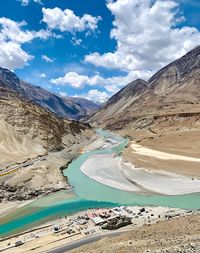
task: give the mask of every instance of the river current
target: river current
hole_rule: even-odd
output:
[[[114,134],[110,132],[98,129],[97,134],[103,138],[112,140],[115,144],[102,149],[96,150],[91,152],[87,152],[81,155],[70,164],[64,171],[64,175],[67,177],[70,184],[73,187],[71,191],[64,191],[53,194],[47,197],[42,197],[6,216],[0,217],[0,237],[6,236],[15,233],[31,228],[34,226],[39,225],[47,221],[55,219],[72,213],[91,208],[106,207],[113,207],[119,205],[138,205],[143,206],[147,205],[158,206],[166,206],[190,209],[200,209],[200,194],[193,194],[174,196],[148,195],[144,195],[120,190],[107,186],[89,178],[81,172],[80,167],[82,163],[86,161],[88,157],[94,154],[112,154],[119,155],[127,145],[128,141],[120,136]]]

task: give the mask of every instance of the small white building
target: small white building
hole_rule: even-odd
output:
[[[100,225],[105,223],[106,221],[100,217],[93,217],[95,218],[91,218],[91,219],[95,224],[96,225]]]

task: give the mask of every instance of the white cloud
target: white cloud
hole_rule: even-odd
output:
[[[55,78],[57,79],[50,79],[51,83],[58,85],[69,85],[75,88],[81,88],[85,86],[86,84],[91,85],[101,84],[102,80],[102,79],[100,76],[96,75],[92,77],[88,77],[87,75],[79,75],[78,73],[74,72],[69,72],[64,75],[66,76]]]
[[[33,56],[30,55],[23,50],[20,45],[11,41],[7,42],[3,41],[0,40],[0,66],[5,68],[12,69],[23,67],[28,61],[33,59]]]
[[[70,33],[77,32],[81,32],[85,30],[89,30],[94,31],[97,27],[97,25],[101,18],[99,17],[94,17],[88,14],[84,14],[82,17],[76,16],[72,10],[68,9],[63,10],[63,12],[60,8],[56,7],[52,9],[48,8],[42,8],[43,15],[43,19],[42,21],[46,23],[50,29],[55,29],[59,30],[63,32],[72,32]]]
[[[99,74],[90,77],[86,75],[82,75],[77,73],[78,72],[70,72],[66,73],[63,77],[59,77],[55,79],[51,79],[50,82],[57,85],[62,85],[66,86],[69,85],[75,88],[82,88],[86,85],[94,86],[98,86],[98,85],[102,86],[108,91],[112,94],[116,92],[125,85],[138,78],[139,78],[140,74],[142,73],[144,79],[148,79],[151,75],[151,71],[146,71],[142,72],[138,71],[130,71],[128,75],[122,76],[117,76],[106,78],[101,77]]]
[[[86,99],[90,100],[96,103],[103,103],[107,101],[109,97],[109,96],[105,91],[101,91],[94,89],[96,90],[91,90],[87,93],[85,93],[81,95],[77,95],[74,97],[82,97]]]
[[[40,75],[39,73],[39,77],[44,78],[46,77],[46,74],[45,73],[41,73]]]
[[[17,1],[21,2],[22,7],[23,6],[25,6],[30,5],[28,4],[32,1],[30,0],[19,0]],[[33,2],[40,4],[42,4],[42,1],[40,0],[33,0]]]
[[[174,0],[158,0],[154,1],[150,0],[120,0],[114,1],[110,0],[107,4],[108,8],[114,16],[113,28],[111,31],[111,38],[116,40],[117,44],[116,50],[113,52],[109,52],[102,55],[96,52],[86,56],[84,61],[111,69],[119,69],[127,72],[132,71],[142,72],[151,70],[155,72],[158,69],[164,66],[170,62],[178,58],[197,45],[200,44],[200,32],[195,28],[186,26],[181,28],[177,27],[178,23],[185,19],[179,16],[178,9],[178,3]],[[143,77],[141,72],[140,78]]]
[[[0,24],[1,28],[0,33],[0,39],[6,41],[10,41],[15,42],[19,44],[21,44],[29,42],[36,38],[45,39],[49,38],[51,36],[55,36],[48,30],[43,30],[35,31],[23,30],[23,27],[27,25],[28,24],[24,21],[20,22],[16,22],[10,19],[3,17],[4,18],[0,18]]]
[[[45,55],[42,55],[42,60],[43,60],[49,63],[53,63],[54,61],[54,60]]]
[[[34,39],[38,38],[40,39],[44,39],[44,40],[55,35],[50,32],[51,31],[45,30],[34,31],[26,30],[22,28],[28,24],[24,21],[20,22],[16,22],[10,19],[6,18],[2,17],[4,18],[0,18],[0,66],[5,68],[12,69],[19,68],[25,66],[29,60],[33,59],[34,57],[22,49],[22,45],[25,43],[29,43]]]

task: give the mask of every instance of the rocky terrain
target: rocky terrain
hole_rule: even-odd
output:
[[[90,125],[66,119],[55,114],[41,106],[30,98],[22,87],[19,78],[11,71],[4,69],[0,69],[0,147],[1,154],[0,159],[0,201],[13,200],[20,200],[29,199],[40,194],[44,194],[67,187],[66,179],[63,178],[60,168],[68,163],[79,153],[81,148],[87,143],[93,134]],[[25,161],[30,161],[30,163],[23,167],[13,171],[12,167]],[[33,163],[31,159],[36,159]]]
[[[57,95],[53,94],[46,90],[38,86],[35,86],[30,84],[23,81],[20,81],[20,86],[24,91],[27,97],[32,101],[33,101],[39,105],[44,107],[53,112],[61,116],[69,119],[78,120],[87,116],[98,109],[99,107],[98,105],[91,101],[87,100],[83,98],[69,97],[61,97]]]
[[[200,220],[199,214],[195,216],[183,217],[166,221],[158,222],[157,224],[147,225],[135,230],[123,234],[112,238],[106,238],[94,243],[87,245],[83,246],[78,249],[70,251],[72,253],[77,253],[81,252],[90,253],[105,253],[103,252],[111,253],[115,252],[116,253],[200,253],[200,238],[199,234]]]
[[[115,130],[125,128],[128,124],[132,124],[136,129],[141,128],[148,128],[155,123],[163,124],[163,122],[167,123],[170,128],[172,119],[178,122],[174,125],[180,125],[180,122],[186,120],[191,119],[190,125],[198,121],[200,114],[200,104],[199,100],[200,96],[200,46],[194,49],[181,58],[173,62],[160,70],[146,82],[140,79],[137,80],[129,84],[109,99],[102,109],[94,114],[91,119],[92,122],[106,127],[107,128]]]

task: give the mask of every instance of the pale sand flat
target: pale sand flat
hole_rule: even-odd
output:
[[[121,159],[120,157],[116,158],[113,157],[113,155],[108,154],[97,154],[99,155],[94,155],[89,157],[82,165],[80,168],[83,173],[92,179],[97,181],[98,182],[106,185],[111,187],[126,191],[139,191],[139,189],[133,184],[126,179],[123,175],[120,169],[121,169]]]
[[[146,192],[152,192],[164,195],[181,195],[195,193],[200,192],[200,180],[191,178],[189,177],[174,173],[165,171],[163,170],[149,170],[141,168],[137,168],[133,165],[129,163],[122,163],[123,172],[125,177],[126,178],[130,181],[137,183],[140,186],[146,190]]]
[[[135,143],[132,143],[131,145],[131,149],[132,147],[134,153],[145,156],[149,156],[154,157],[158,159],[167,160],[178,160],[194,162],[200,162],[200,158],[197,158],[185,156],[172,154],[155,150],[147,148]]]
[[[115,188],[126,191],[139,192],[143,193],[145,192],[149,194],[155,193],[165,195],[180,195],[200,192],[200,180],[177,174],[164,171],[165,170],[149,170],[141,168],[137,168],[133,165],[128,163],[123,163],[121,158],[110,155],[100,154],[102,155],[94,155],[89,157],[82,165],[80,169],[86,175],[92,179],[109,186]]]

